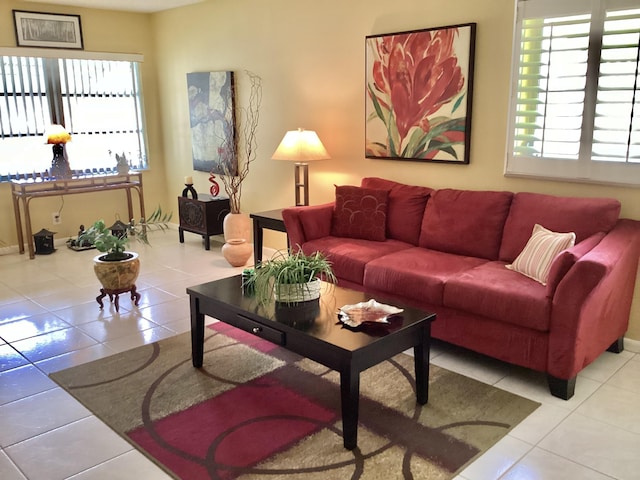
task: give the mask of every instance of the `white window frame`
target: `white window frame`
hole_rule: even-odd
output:
[[[527,3],[527,8],[530,19],[534,15],[539,18],[547,18],[584,13],[589,13],[595,8],[602,8],[602,11],[611,10],[636,9],[640,7],[637,0],[516,0],[511,82],[510,105],[505,167],[504,176],[530,177],[540,179],[556,180],[628,186],[640,186],[640,163],[601,161],[591,159],[591,146],[590,133],[587,146],[583,141],[581,148],[588,148],[588,154],[582,154],[578,160],[518,155],[513,154],[515,142],[515,125],[517,102],[516,96],[518,83],[521,36],[522,13],[519,6],[523,1]],[[587,72],[587,90],[584,115],[589,123],[592,119],[589,111],[595,102],[595,94],[598,68],[595,68],[596,76],[591,78]],[[590,58],[589,62],[593,63],[591,52],[592,45],[590,45]],[[585,128],[593,131],[593,124]],[[584,139],[585,127],[583,122],[583,139]],[[593,65],[589,64],[589,68],[593,71]],[[588,83],[593,81],[591,88]]]
[[[36,48],[22,48],[0,47],[0,56],[25,57],[32,57],[59,60],[84,60],[126,62],[133,63],[137,73],[135,83],[139,98],[139,110],[136,114],[137,121],[142,132],[141,139],[143,151],[139,153],[143,161],[137,165],[134,159],[127,157],[135,171],[148,169],[148,148],[146,126],[144,111],[144,98],[142,88],[142,74],[138,66],[144,62],[144,56],[139,54],[110,53]],[[14,177],[16,172],[4,172],[0,172],[0,181],[6,181]],[[118,146],[114,144],[114,151],[109,153],[114,155],[112,169],[115,170],[115,154],[119,153]],[[101,163],[94,165],[99,168],[108,167],[103,159]],[[80,168],[83,169],[89,166],[86,160]],[[46,124],[50,123],[50,119],[45,119]],[[68,119],[68,123],[72,123],[74,119]],[[72,142],[69,146],[73,149],[73,137]],[[26,175],[32,172],[21,172]],[[74,166],[71,161],[72,168],[79,168]],[[36,137],[30,136],[35,141]]]

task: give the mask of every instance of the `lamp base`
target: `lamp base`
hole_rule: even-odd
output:
[[[53,157],[51,167],[50,175],[54,178],[67,179],[72,177],[72,172],[68,162],[64,155],[64,146],[61,144],[54,144],[52,148],[53,152]]]
[[[294,177],[295,183],[295,198],[296,206],[309,206],[308,175],[308,163],[296,162],[295,165]]]

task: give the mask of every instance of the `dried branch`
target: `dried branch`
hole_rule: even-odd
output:
[[[220,177],[224,186],[225,191],[229,198],[231,213],[240,213],[240,204],[242,189],[242,183],[249,173],[251,163],[256,160],[257,141],[256,134],[259,121],[259,110],[262,99],[262,92],[261,77],[246,70],[250,85],[250,94],[247,106],[239,109],[239,114],[236,119],[236,131],[240,134],[224,140],[220,148],[220,164],[224,172]],[[237,164],[237,172],[233,172],[233,164]]]

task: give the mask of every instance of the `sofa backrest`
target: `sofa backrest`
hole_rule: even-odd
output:
[[[432,193],[426,208],[422,224],[419,246],[445,252],[494,260],[498,259],[504,225],[509,211],[513,194],[510,192],[443,189]]]
[[[506,262],[512,262],[524,248],[532,233],[533,227],[537,223],[550,230],[557,232],[574,232],[576,236],[576,244],[599,232],[609,232],[615,225],[620,215],[620,202],[614,199],[604,198],[589,198],[563,197],[525,192],[515,194],[505,224],[499,258]]]
[[[389,190],[387,213],[387,221],[386,230],[387,238],[403,241],[414,245],[418,245],[422,220],[428,199],[433,189],[427,187],[408,185],[385,179],[374,177],[367,177],[362,179],[361,186],[367,188]]]

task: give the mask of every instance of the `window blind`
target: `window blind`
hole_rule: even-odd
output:
[[[51,147],[45,145],[42,136],[50,123],[62,124],[73,136],[67,147],[72,169],[93,172],[115,169],[115,154],[125,154],[132,169],[147,168],[139,66],[138,62],[126,60],[40,57],[34,56],[2,55],[0,62],[0,181],[22,174],[43,172],[51,166]]]

